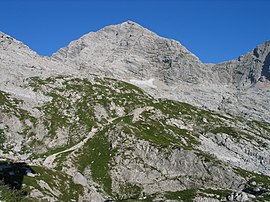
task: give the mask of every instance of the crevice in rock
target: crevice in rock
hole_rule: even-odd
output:
[[[270,81],[270,53],[268,53],[263,64],[263,66],[261,74],[263,76],[269,81]]]

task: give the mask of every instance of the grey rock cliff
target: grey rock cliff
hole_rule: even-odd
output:
[[[128,21],[121,24],[109,26],[99,31],[87,34],[76,41],[71,42],[67,47],[61,49],[51,56],[52,58],[76,66],[76,68],[83,69],[87,72],[95,74],[102,74],[107,76],[111,76],[119,78],[129,78],[148,79],[154,77],[168,84],[175,83],[179,80],[195,83],[204,80],[210,79],[206,66],[201,63],[200,60],[177,41],[164,38],[158,36],[154,33],[131,21]]]
[[[270,41],[268,41],[256,47],[255,49],[248,53],[239,57],[238,59],[223,63],[213,66],[213,71],[218,76],[221,83],[227,84],[231,84],[239,88],[245,88],[250,87],[260,82],[268,82],[269,84],[270,78]]]
[[[47,77],[51,75],[64,74],[80,74],[76,70],[72,68],[72,69],[56,61],[52,61],[50,58],[46,57],[40,56],[35,52],[21,42],[4,33],[0,32],[0,59],[1,63],[0,74],[1,74],[0,81],[0,85],[2,90],[7,89],[11,91],[15,91],[22,84],[24,79],[35,76]]]

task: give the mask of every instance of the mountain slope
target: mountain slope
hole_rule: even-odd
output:
[[[68,66],[73,66],[74,69],[78,69],[86,74],[96,74],[124,80],[139,86],[155,97],[159,97],[182,101],[201,107],[232,114],[250,119],[256,119],[266,121],[270,121],[269,101],[270,97],[269,88],[269,46],[268,42],[259,46],[252,51],[243,56],[238,59],[216,65],[204,64],[195,56],[179,43],[173,40],[163,38],[146,29],[134,22],[129,21],[118,25],[109,26],[96,32],[87,34],[76,41],[71,42],[67,47],[61,49],[51,57],[55,60],[63,62]]]
[[[25,79],[29,77],[37,76],[41,76],[45,77],[53,75],[62,74],[74,74],[79,75],[80,73],[72,68],[72,69],[58,62],[54,61],[47,57],[40,56],[29,48],[21,42],[1,32],[0,33],[0,66],[1,64],[0,73],[0,84],[1,90],[5,90],[9,92],[17,95],[26,96],[29,92],[23,92],[23,89],[20,87]]]
[[[154,99],[133,85],[115,80],[95,77],[91,80],[71,77],[59,76],[45,79],[33,77],[25,81],[24,88],[32,89],[37,96],[43,95],[49,99],[34,107],[35,113],[23,109],[27,102],[12,98],[2,91],[1,106],[1,116],[2,120],[1,133],[4,138],[1,143],[2,147],[1,154],[2,158],[12,159],[16,162],[22,160],[32,167],[36,174],[25,177],[24,188],[33,197],[51,201],[82,200],[103,201],[107,198],[118,200],[137,198],[148,198],[164,200],[179,194],[180,199],[184,190],[190,190],[194,197],[203,197],[211,188],[212,198],[224,192],[226,197],[231,192],[248,189],[253,190],[251,182],[256,181],[260,186],[259,190],[269,190],[269,149],[270,145],[269,136],[269,124],[257,122],[249,122],[231,117],[226,117],[203,110],[184,103],[174,101]],[[260,172],[265,175],[258,175],[251,172]],[[64,178],[66,187],[56,185],[64,183]]]

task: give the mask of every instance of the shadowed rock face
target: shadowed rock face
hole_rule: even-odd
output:
[[[228,84],[232,84],[239,88],[246,88],[256,84],[259,82],[269,82],[270,76],[269,78],[270,62],[270,40],[258,46],[252,51],[240,57],[236,60],[234,60],[216,65],[212,68],[215,74],[217,74],[221,83]]]
[[[30,166],[23,162],[16,163],[6,162],[0,162],[0,180],[2,180],[3,181],[5,185],[9,186],[11,189],[15,189],[19,190],[22,188],[23,180],[24,176],[30,173],[34,174],[35,173],[33,169]]]
[[[262,76],[261,78],[263,82],[265,77],[269,82],[270,80],[270,54],[269,52],[265,58],[265,60],[263,64],[262,74],[261,74]]]

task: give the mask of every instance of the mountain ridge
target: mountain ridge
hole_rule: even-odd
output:
[[[233,60],[216,64],[203,64],[194,54],[189,51],[177,41],[160,37],[156,34],[136,23],[131,21],[120,24],[108,26],[96,32],[91,32],[78,39],[73,41],[67,46],[61,49],[50,57],[43,57],[37,65],[42,70],[47,65],[56,72],[60,71],[67,74],[88,75],[96,74],[97,75],[120,79],[138,85],[152,95],[190,103],[200,107],[206,107],[215,111],[223,111],[237,115],[264,120],[270,120],[270,110],[264,107],[270,97],[268,90],[270,87],[268,77],[269,77],[269,65],[266,53],[270,52],[268,42],[259,45],[249,52]],[[237,100],[251,100],[247,105]],[[20,62],[31,61],[30,57]],[[56,64],[57,62],[58,69],[54,68]],[[41,70],[43,73],[49,72]],[[36,60],[30,63],[36,63]],[[42,60],[46,60],[45,64]],[[268,76],[262,76],[264,74]]]
[[[35,64],[37,60],[36,68],[29,69],[31,74],[34,70],[40,69],[40,74],[46,74],[51,71],[44,71],[44,67],[47,66],[55,72],[53,74],[60,72],[67,74],[88,75],[94,74],[119,79],[130,82],[141,87],[153,96],[162,97],[187,102],[200,107],[206,107],[215,111],[222,111],[236,115],[270,121],[270,113],[269,109],[265,108],[270,98],[268,91],[270,87],[269,80],[269,59],[267,55],[270,51],[269,45],[269,41],[259,45],[246,54],[241,56],[236,59],[216,64],[203,64],[194,54],[189,51],[177,41],[160,37],[156,34],[136,23],[131,21],[120,24],[108,26],[96,32],[91,32],[78,39],[73,41],[67,46],[59,50],[50,57],[34,56],[40,58],[33,61],[31,56],[21,60],[19,66],[27,61]],[[251,100],[247,105],[240,100]],[[29,55],[27,49],[22,55]],[[17,61],[16,54],[14,56],[12,60]],[[5,58],[7,52],[4,52],[3,58]],[[57,69],[53,68],[58,65]],[[28,65],[30,67],[36,65]]]

